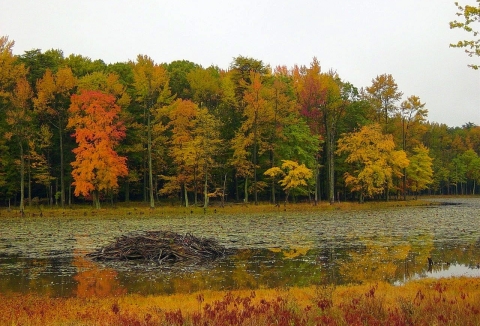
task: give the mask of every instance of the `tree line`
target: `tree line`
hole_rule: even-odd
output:
[[[209,201],[282,202],[289,199],[317,201],[362,200],[366,198],[404,198],[424,192],[431,194],[478,194],[477,184],[480,179],[480,127],[470,122],[454,128],[427,120],[428,108],[417,95],[403,95],[391,74],[377,75],[366,87],[358,88],[340,77],[334,70],[324,71],[315,57],[309,65],[271,67],[259,59],[237,56],[226,70],[213,65],[206,68],[186,60],[158,64],[147,55],[138,55],[136,60],[111,64],[74,54],[65,56],[61,50],[31,50],[15,56],[12,51],[14,42],[3,36],[0,41],[0,196],[6,205],[19,205],[20,209],[37,202],[62,206],[91,201],[99,208],[101,201],[146,201],[151,208],[163,201],[179,202],[183,205],[208,205]]]

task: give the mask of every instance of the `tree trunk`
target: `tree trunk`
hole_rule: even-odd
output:
[[[32,188],[31,171],[31,166],[30,157],[28,157],[27,162],[28,186],[28,206],[31,207],[32,205]]]
[[[92,197],[94,205],[96,209],[100,209],[100,205],[99,194],[98,190],[96,190],[92,192]]]
[[[205,176],[204,185],[204,208],[207,208],[208,206],[208,179],[207,168],[207,164],[205,164],[204,171]]]
[[[71,183],[69,183],[68,190],[68,204],[70,208],[72,204],[72,188]]]
[[[256,140],[254,140],[253,158],[254,172],[253,189],[254,187],[254,202],[256,206],[258,204],[258,200],[257,181],[257,147]]]
[[[198,201],[197,184],[197,169],[195,166],[194,171],[194,203],[196,207],[198,205]]]
[[[244,202],[247,203],[248,203],[248,177],[245,178],[244,191]]]
[[[330,111],[326,106],[323,110],[323,121],[325,129],[326,135],[326,148],[327,170],[327,178],[328,186],[327,193],[329,202],[331,205],[335,203],[335,162],[334,157],[336,128],[335,123],[335,114]]]
[[[335,204],[335,193],[334,188],[335,184],[334,175],[335,171],[334,170],[334,133],[333,126],[329,126],[327,122],[326,126],[327,140],[326,148],[327,160],[328,186],[328,196],[330,204]]]
[[[226,186],[227,173],[225,173],[223,185],[222,196],[222,207],[224,207],[225,202]]]
[[[235,172],[235,200],[236,202],[240,202],[240,194],[238,180],[238,176]]]
[[[128,203],[129,203],[130,199],[129,198],[129,180],[127,179],[125,183],[125,202]]]
[[[274,204],[276,204],[276,197],[275,193],[276,189],[275,184],[275,180],[272,180],[272,192],[271,196],[272,204],[276,205]]]
[[[253,158],[254,178],[253,184],[254,190],[254,202],[256,206],[258,204],[258,200],[257,179],[257,162],[258,158],[257,156],[258,146],[257,142],[258,132],[258,113],[256,109],[255,111],[254,124],[254,129],[253,150]],[[258,93],[257,95],[257,101],[258,99]]]
[[[155,206],[155,201],[153,189],[153,177],[152,156],[152,138],[151,123],[151,119],[149,109],[146,110],[148,110],[147,115],[147,147],[148,163],[149,185],[149,192],[150,208],[154,208]]]
[[[65,186],[64,177],[64,163],[63,132],[63,123],[62,118],[60,113],[59,115],[59,123],[58,127],[59,133],[60,157],[60,196],[61,206],[63,209],[65,202],[65,189],[64,184]]]
[[[22,141],[19,142],[20,152],[20,207],[19,207],[22,217],[24,214],[24,198],[25,194],[23,193],[25,192],[24,185],[25,163],[24,157],[23,146]]]
[[[406,194],[407,190],[406,187],[407,181],[406,168],[404,168],[403,171],[403,198],[405,202],[406,200]],[[402,121],[403,140],[403,149],[406,153],[406,139],[405,122],[405,118],[403,118]]]
[[[315,205],[317,205],[319,201],[319,171],[318,162],[316,162],[316,164],[314,172],[315,183],[314,188],[314,195]]]
[[[189,207],[188,194],[186,185],[185,182],[183,186],[184,190],[185,203],[185,207]]]

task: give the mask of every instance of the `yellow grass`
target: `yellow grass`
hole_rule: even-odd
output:
[[[395,286],[385,283],[380,283],[350,286],[298,288],[248,291],[216,292],[208,291],[186,295],[154,296],[127,295],[102,298],[53,298],[34,295],[0,295],[0,325],[168,325],[173,324],[184,325],[197,324],[214,325],[227,324],[233,320],[237,320],[239,325],[271,324],[276,319],[280,325],[315,325],[321,320],[322,324],[339,325],[354,324],[359,320],[362,324],[433,325],[478,325],[480,321],[480,279],[472,278],[456,278],[437,280],[427,279],[408,283],[402,286]],[[289,323],[283,323],[279,316],[283,317]],[[236,319],[231,317],[237,312]]]

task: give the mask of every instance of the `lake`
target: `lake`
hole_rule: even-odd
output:
[[[220,209],[216,212],[210,210],[205,214],[186,214],[182,216],[168,216],[157,209],[151,214],[102,217],[98,216],[74,217],[65,216],[59,217],[45,217],[13,218],[3,212],[0,216],[0,293],[30,293],[66,297],[110,296],[128,293],[155,294],[190,293],[197,291],[270,288],[332,284],[356,284],[366,282],[385,281],[399,285],[410,280],[426,277],[480,276],[480,198],[435,199],[440,205],[352,211],[333,210],[329,211],[287,212],[274,208],[263,213],[227,214]],[[89,260],[84,255],[112,242],[119,235],[148,230],[166,230],[216,239],[223,245],[236,251],[233,255],[205,264],[160,265],[153,263],[134,263],[130,262],[100,263]],[[434,264],[428,263],[430,257]]]

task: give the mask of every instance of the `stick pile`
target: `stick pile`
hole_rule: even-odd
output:
[[[94,260],[105,261],[140,260],[153,261],[160,263],[167,262],[171,263],[189,261],[212,260],[230,254],[229,250],[222,246],[215,239],[202,238],[198,238],[188,233],[184,235],[168,231],[150,231],[138,234],[122,236],[118,238],[111,244],[86,255]]]

